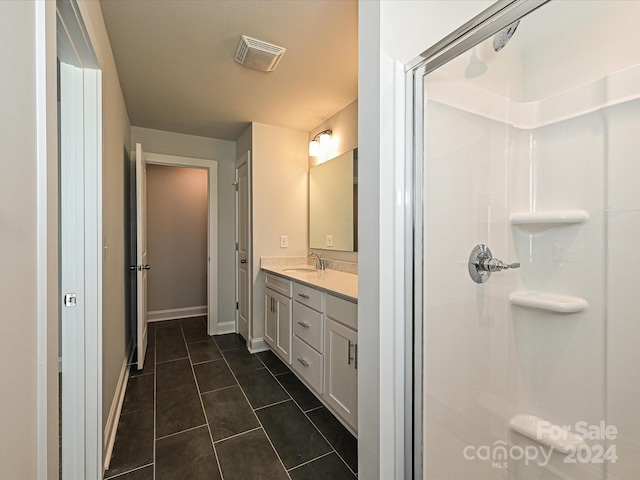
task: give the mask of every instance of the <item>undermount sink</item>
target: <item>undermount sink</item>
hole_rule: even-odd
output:
[[[296,268],[284,268],[283,270],[284,272],[299,273],[308,273],[315,272],[319,271],[312,267],[298,267]]]

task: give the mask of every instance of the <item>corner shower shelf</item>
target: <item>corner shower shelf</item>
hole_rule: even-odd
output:
[[[510,425],[513,430],[535,441],[554,448],[554,450],[564,454],[568,454],[576,451],[578,447],[585,444],[584,439],[559,426],[535,416],[526,414],[521,414],[513,417],[510,421]]]
[[[567,314],[580,312],[585,310],[588,306],[587,301],[582,298],[535,292],[518,291],[512,293],[510,297],[511,304],[515,306],[526,307],[552,312]]]
[[[588,212],[584,210],[560,210],[556,211],[524,212],[511,214],[510,218],[511,224],[517,226],[530,233],[533,233],[559,226],[583,223],[588,220],[589,216]]]

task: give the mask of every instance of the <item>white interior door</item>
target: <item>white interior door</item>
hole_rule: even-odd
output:
[[[143,369],[147,345],[147,277],[150,266],[148,265],[147,238],[147,193],[146,164],[141,144],[137,142],[136,147],[136,207],[137,267],[137,369]]]
[[[236,264],[237,292],[236,290],[237,305],[236,316],[237,330],[245,340],[249,340],[249,327],[251,288],[250,263],[250,215],[249,211],[250,205],[250,193],[249,170],[250,152],[248,152],[236,162],[237,203],[236,216],[236,239],[237,243]]]

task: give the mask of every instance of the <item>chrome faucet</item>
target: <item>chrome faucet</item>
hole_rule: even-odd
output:
[[[316,253],[314,252],[310,252],[308,256],[311,257],[315,255],[316,259],[316,264],[315,268],[320,270],[323,271],[325,270],[325,263],[323,258]]]

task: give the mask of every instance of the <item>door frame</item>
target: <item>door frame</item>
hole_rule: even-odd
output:
[[[235,267],[236,287],[235,296],[237,305],[240,300],[239,295],[239,284],[240,280],[239,269],[239,255],[237,246],[239,242],[239,204],[238,181],[238,168],[246,163],[247,165],[247,180],[248,184],[247,201],[247,262],[247,278],[248,282],[247,289],[247,310],[248,334],[245,340],[248,348],[251,346],[253,319],[253,266],[252,243],[252,171],[251,150],[248,150],[234,162],[235,194],[235,209],[236,213],[235,224],[235,237],[236,243],[235,256]],[[235,332],[239,334],[239,308],[235,309]]]
[[[144,152],[147,165],[158,165],[206,169],[208,176],[208,231],[207,248],[208,252],[207,287],[207,299],[208,315],[207,330],[209,335],[215,335],[222,332],[223,328],[218,322],[218,214],[218,200],[217,196],[218,174],[218,162],[214,160],[178,156],[147,152]]]
[[[62,431],[63,454],[62,461],[66,477],[100,478],[103,472],[102,375],[102,76],[100,65],[84,23],[76,0],[58,0],[56,4],[57,16],[57,56],[61,61],[78,69],[73,74],[74,88],[80,89],[80,96],[61,98],[61,102],[81,101],[80,105],[71,105],[70,116],[61,120],[60,131],[72,154],[61,165],[59,184],[61,198],[70,195],[72,200],[61,205],[59,223],[60,235],[59,256],[66,252],[65,262],[60,262],[60,295],[62,351],[74,359],[63,367],[62,416],[65,427]],[[63,296],[67,293],[76,293],[78,304],[74,307],[64,307]],[[79,248],[65,250],[65,245],[79,238]],[[64,217],[72,219],[65,222]]]

